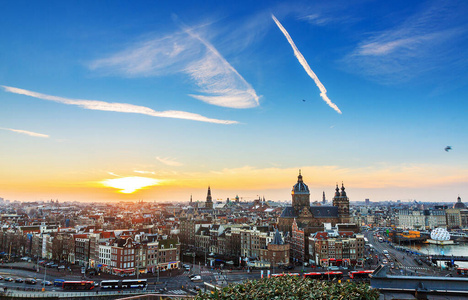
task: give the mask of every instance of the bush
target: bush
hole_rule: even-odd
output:
[[[290,300],[297,299],[320,299],[324,300],[335,299],[364,299],[373,300],[379,298],[379,293],[376,289],[371,289],[369,285],[365,283],[343,282],[344,283],[313,280],[287,276],[279,277],[266,279],[247,281],[241,284],[232,284],[224,288],[220,291],[205,294],[200,291],[195,300],[219,299],[223,300],[232,299],[286,299]]]

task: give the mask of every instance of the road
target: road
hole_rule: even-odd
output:
[[[364,232],[366,238],[368,239],[369,243],[373,245],[375,250],[373,254],[374,262],[376,262],[375,257],[376,255],[378,258],[378,263],[382,263],[385,257],[383,253],[384,249],[388,251],[390,258],[388,264],[395,263],[395,269],[390,269],[394,274],[407,275],[420,275],[441,276],[445,276],[449,272],[441,271],[437,268],[428,266],[426,264],[420,265],[416,263],[415,258],[419,257],[402,251],[399,251],[393,247],[392,247],[391,243],[385,242],[379,242],[378,237],[373,235],[374,234],[373,230]]]

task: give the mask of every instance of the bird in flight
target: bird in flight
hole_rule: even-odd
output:
[[[306,100],[304,99],[301,100],[304,102],[306,102]]]
[[[445,151],[448,152],[448,151],[453,149],[452,148],[451,146],[447,146],[446,148],[445,146]]]

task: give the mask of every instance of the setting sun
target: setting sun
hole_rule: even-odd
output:
[[[145,187],[157,185],[162,181],[153,178],[141,177],[136,176],[134,177],[127,177],[112,179],[108,179],[101,182],[104,186],[115,188],[119,189],[121,193],[129,194],[134,192]]]

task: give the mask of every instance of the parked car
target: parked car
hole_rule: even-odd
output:
[[[3,280],[10,282],[14,281],[15,280],[11,277],[7,277]]]
[[[26,284],[35,284],[38,282],[34,279],[32,278],[27,278],[25,281]]]
[[[45,280],[44,285],[49,286],[53,285],[52,284],[52,282],[50,281],[46,281]]]
[[[61,265],[57,267],[59,268],[57,269],[61,270],[65,269],[65,266],[63,265]]]
[[[19,283],[23,283],[25,281],[21,278],[17,278],[16,277],[15,282]]]
[[[0,276],[0,280],[3,280],[3,278],[4,277]]]
[[[22,257],[21,260],[24,261],[28,261],[31,259],[28,257]]]
[[[58,268],[58,265],[57,264],[53,264],[49,267],[54,268]]]

